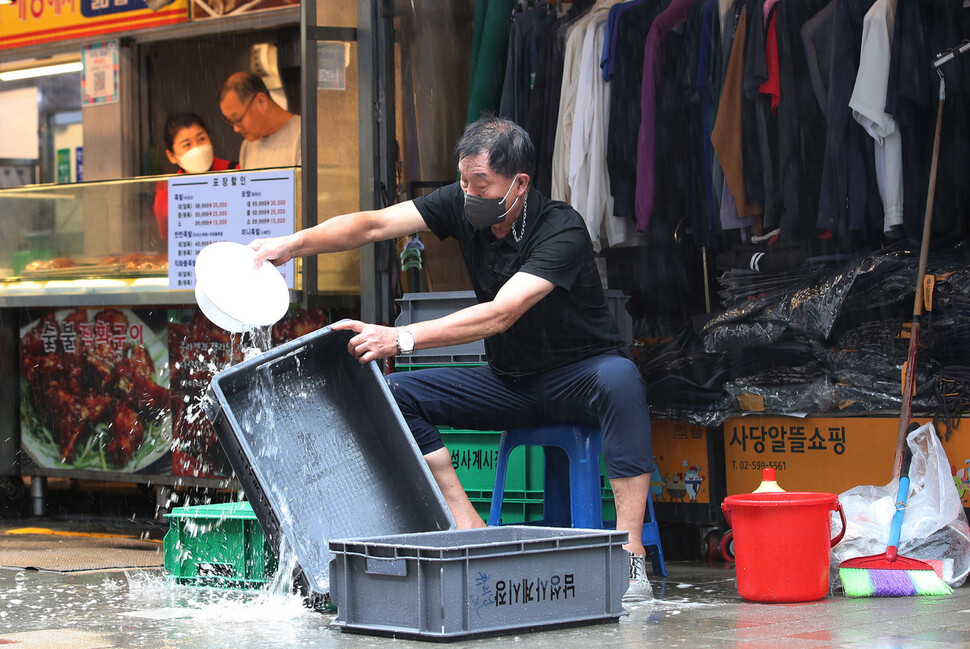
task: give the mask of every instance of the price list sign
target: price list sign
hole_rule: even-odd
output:
[[[193,289],[195,285],[194,265],[199,252],[210,243],[226,240],[246,245],[254,239],[279,236],[294,233],[294,220],[295,189],[294,170],[285,170],[251,171],[177,177],[168,180],[169,220],[169,287],[173,289]],[[291,260],[279,268],[289,288],[294,287],[294,262]]]

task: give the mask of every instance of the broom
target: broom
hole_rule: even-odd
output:
[[[932,567],[924,562],[898,555],[898,546],[910,483],[908,476],[911,456],[907,449],[904,453],[904,462],[899,481],[895,514],[892,520],[886,553],[849,559],[839,565],[839,574],[845,595],[849,597],[892,597],[922,595],[947,595],[953,592],[951,587],[936,575]]]
[[[924,281],[928,257],[937,173],[945,90],[944,79],[938,62],[935,66],[940,77],[940,90],[928,189],[917,275],[916,290],[907,359],[904,365],[902,401],[894,462],[894,477],[899,478],[896,511],[892,520],[887,551],[883,554],[848,559],[839,565],[839,574],[845,594],[851,597],[933,595],[944,595],[952,593],[952,589],[924,561],[898,556],[898,545],[910,483],[908,475],[911,458],[906,440],[909,432],[915,383],[915,368],[924,294]]]

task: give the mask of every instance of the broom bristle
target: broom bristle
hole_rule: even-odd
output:
[[[953,589],[943,580],[938,577],[934,571],[918,570],[920,571],[910,571],[910,576],[913,581],[919,595],[948,595],[953,593]]]
[[[936,575],[933,570],[866,569],[856,568],[840,568],[839,573],[845,595],[849,597],[895,597],[919,595],[926,596],[948,595],[952,593],[952,588]]]
[[[845,595],[849,597],[871,597],[874,593],[872,582],[869,576],[869,571],[865,569],[851,568],[839,568],[839,574]]]

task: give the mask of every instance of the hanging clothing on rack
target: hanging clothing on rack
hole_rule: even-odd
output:
[[[606,24],[606,30],[600,64],[602,78],[607,82],[611,81],[614,73],[615,65],[617,34],[617,26],[622,17],[628,10],[641,3],[644,0],[628,0],[612,6],[609,13]]]
[[[759,88],[759,92],[770,96],[771,100],[770,105],[772,114],[777,114],[777,109],[781,99],[780,82],[780,69],[777,38],[777,15],[776,10],[778,0],[766,0],[764,5],[765,21],[765,47],[766,79]]]
[[[637,148],[637,171],[635,201],[637,228],[644,232],[649,231],[650,220],[654,206],[655,182],[656,105],[663,44],[670,31],[679,23],[685,20],[695,0],[672,0],[667,8],[656,17],[648,33],[644,48],[643,82],[641,88],[641,117]]]
[[[529,96],[535,71],[535,53],[532,49],[536,43],[535,39],[530,40],[533,31],[537,29],[542,30],[555,20],[555,10],[549,4],[543,4],[514,15],[510,29],[504,81],[499,110],[499,115],[511,120],[523,127],[527,124]]]
[[[833,22],[836,4],[836,0],[830,0],[826,6],[801,25],[800,31],[813,90],[821,111],[825,113],[828,103],[828,88],[831,72],[829,68],[831,61],[830,53],[833,47]]]
[[[581,66],[583,48],[587,27],[597,18],[604,20],[608,15],[609,8],[620,0],[598,0],[591,9],[574,23],[570,28],[564,51],[563,77],[552,163],[551,198],[567,202],[571,200],[569,184],[569,165],[576,106],[576,96]]]
[[[640,0],[618,6],[628,8],[618,15],[615,27],[616,43],[612,58],[613,74],[609,85],[611,97],[608,124],[606,161],[610,183],[610,192],[614,200],[613,215],[635,221],[635,205],[637,154],[637,139],[631,136],[639,132],[641,120],[640,107],[643,73],[643,53],[647,35],[654,20],[667,6],[667,0]]]
[[[934,235],[942,234],[966,236],[970,230],[970,185],[967,181],[967,170],[970,166],[970,61],[966,55],[944,65],[941,71],[945,77],[946,98],[944,103],[937,182],[932,223]],[[933,0],[920,3],[923,14],[927,50],[932,54],[946,51],[970,37],[970,11],[961,0]],[[934,112],[937,105],[940,80],[936,74],[930,74],[930,100]],[[927,148],[922,156],[924,172],[928,171],[933,138],[932,117],[928,127]],[[921,230],[922,208],[918,224],[913,224],[911,238],[918,241]],[[925,183],[921,193],[925,202]],[[928,183],[928,174],[923,180]]]
[[[893,238],[900,238],[903,215],[902,141],[895,120],[886,110],[886,105],[896,4],[896,0],[876,0],[864,17],[859,66],[849,105],[852,110],[852,116],[874,140],[874,162],[877,185],[883,208],[883,232],[888,235],[895,233]]]
[[[477,0],[475,11],[467,123],[472,123],[481,117],[484,113],[497,111],[501,100],[509,38],[510,22],[514,0]]]
[[[704,159],[703,175],[704,187],[704,224],[695,226],[708,233],[716,232],[720,227],[718,215],[720,190],[715,191],[714,150],[710,140],[717,104],[720,98],[721,71],[721,32],[718,0],[706,0],[702,9],[695,88],[701,107],[701,143]]]
[[[747,201],[762,204],[762,227],[767,231],[776,229],[780,220],[780,202],[776,191],[774,174],[777,145],[777,133],[776,122],[770,110],[770,100],[760,90],[768,81],[767,33],[764,17],[765,0],[749,0],[746,7],[748,16],[744,71],[744,94],[742,104],[742,153]]]
[[[693,233],[692,241],[696,244],[704,242],[704,161],[701,108],[694,89],[699,49],[701,14],[703,0],[693,0],[684,20],[669,32],[663,43],[657,87],[655,122],[654,208],[650,220],[650,240],[684,240],[689,231]]]
[[[821,181],[817,227],[821,230],[846,235],[852,232],[871,237],[875,231],[881,240],[883,216],[875,180],[873,142],[858,123],[851,117],[849,103],[857,75],[860,53],[864,15],[872,5],[872,0],[837,0],[833,21],[833,46],[829,65],[830,77],[828,94],[826,148]]]
[[[613,216],[613,200],[609,193],[609,181],[605,157],[610,95],[599,64],[601,60],[609,10],[594,9],[584,37],[580,66],[580,74],[576,90],[574,121],[571,139],[568,175],[570,203],[584,218],[595,248],[600,249],[600,230],[605,229],[609,246],[615,246],[627,241],[627,222]]]
[[[717,71],[719,87],[718,110],[733,46],[740,14],[743,8],[744,0],[719,0],[719,9],[721,13],[721,69]],[[718,156],[714,155],[712,167],[713,175],[713,188],[716,194],[720,210],[719,218],[723,226],[728,213],[732,214],[734,220],[738,218],[737,210],[733,199],[725,200],[722,195],[725,182],[724,173]]]
[[[595,0],[574,0],[570,9],[565,16],[559,17],[546,31],[545,39],[540,43],[535,80],[530,98],[527,130],[536,150],[537,159],[534,183],[538,190],[545,196],[551,196],[552,160],[558,122],[559,105],[563,75],[565,42],[572,24],[592,8]]]
[[[721,98],[711,138],[724,176],[724,188],[730,192],[730,197],[722,195],[722,226],[726,229],[755,226],[762,212],[761,204],[749,204],[746,197],[742,153],[742,116],[744,47],[747,21],[746,9],[742,7],[723,83]],[[737,216],[737,222],[731,222],[732,210]]]
[[[766,78],[764,27],[762,18],[764,0],[744,0],[747,19],[744,46],[741,142],[746,198],[749,203],[756,203],[762,206],[763,213],[767,210],[769,218],[774,219],[775,215],[770,204],[766,207],[764,168],[770,168],[770,160],[763,161],[765,130],[758,105],[758,88]]]
[[[826,124],[810,73],[810,61],[803,37],[803,28],[828,5],[830,17],[834,10],[834,0],[799,0],[795,2],[781,0],[774,8],[779,67],[779,85],[781,98],[777,109],[778,143],[776,184],[783,206],[779,227],[783,241],[814,239],[817,233],[816,229],[821,171],[824,157]],[[825,76],[827,86],[828,72],[827,68]]]
[[[931,135],[928,125],[932,114],[930,83],[931,69],[924,63],[931,59],[925,41],[922,3],[918,0],[898,0],[897,5],[886,97],[886,112],[894,117],[900,134],[902,154],[903,216],[904,235],[915,241],[921,235],[925,187],[928,182],[925,151]]]

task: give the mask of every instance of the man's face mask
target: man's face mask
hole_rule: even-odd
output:
[[[507,215],[518,201],[518,196],[513,203],[506,208],[506,201],[514,186],[517,179],[517,174],[504,197],[497,199],[489,199],[471,195],[466,192],[464,196],[464,205],[466,218],[475,227],[480,230],[486,230],[492,226],[501,224]]]

